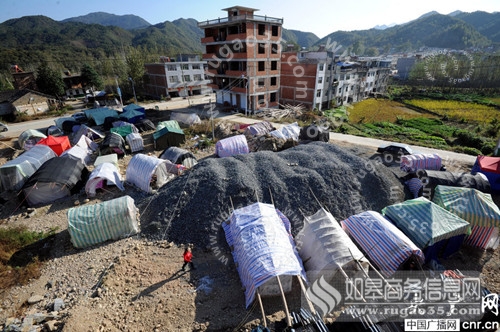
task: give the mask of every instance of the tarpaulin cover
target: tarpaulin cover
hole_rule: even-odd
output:
[[[46,135],[39,131],[34,129],[28,129],[20,134],[18,138],[18,144],[22,150],[23,149],[28,150],[33,146],[39,141],[42,139],[47,137]]]
[[[170,120],[174,120],[178,122],[187,125],[201,124],[201,120],[199,116],[195,113],[174,112],[172,112],[170,116]]]
[[[88,178],[89,173],[85,166],[80,160],[62,157],[56,157],[48,160],[26,181],[22,188],[22,193],[27,203],[31,206],[50,203],[62,198],[78,193],[84,186]]]
[[[114,127],[110,129],[110,132],[119,134],[121,136],[124,138],[128,135],[132,133],[134,133],[133,129],[131,125],[125,125],[127,126],[122,126]]]
[[[177,167],[167,160],[161,159],[154,156],[150,156],[143,154],[137,154],[132,157],[126,169],[126,181],[131,184],[148,193],[152,193],[154,189],[152,185],[152,181],[155,182],[154,186],[158,188],[162,187],[166,183],[175,175],[172,174],[177,174]],[[172,167],[175,169],[175,173],[169,172]]]
[[[181,164],[186,167],[190,168],[197,164],[197,161],[194,155],[190,152],[184,149],[177,147],[169,147],[163,151],[159,158],[168,160],[175,164]]]
[[[50,147],[43,145],[35,145],[34,147],[18,156],[18,157],[0,166],[0,177],[2,188],[2,190],[17,190],[21,189],[27,179],[48,160],[57,157],[55,153]]]
[[[114,166],[118,168],[119,167],[118,162],[118,155],[116,154],[110,154],[106,155],[99,156],[95,159],[94,163],[94,167],[96,167],[101,164],[107,162],[112,163]]]
[[[132,103],[133,104],[129,104],[122,108],[124,112],[132,110],[134,111],[138,111],[144,114],[145,114],[145,108],[136,104]]]
[[[156,129],[158,131],[162,130],[164,128],[179,129],[179,130],[181,129],[179,124],[177,121],[173,120],[168,120],[170,121],[162,121],[157,124]]]
[[[115,153],[119,156],[122,156],[126,154],[125,141],[123,137],[116,133],[109,132],[104,138],[102,142],[100,143],[99,147],[99,151],[101,155],[106,154],[110,154]]]
[[[141,119],[135,123],[135,125],[141,133],[142,132],[154,130],[156,129],[156,128],[154,124],[151,120],[147,119]]]
[[[418,198],[395,204],[384,208],[382,212],[388,218],[399,228],[421,249],[431,246],[443,240],[452,238],[461,235],[466,235],[470,233],[470,226],[468,222],[448,211],[424,197]]]
[[[89,138],[85,136],[81,136],[79,140],[76,145],[65,151],[61,155],[61,157],[67,157],[79,160],[87,166],[91,165],[92,159],[92,154],[98,147],[97,143],[93,142]]]
[[[270,122],[266,121],[262,121],[248,126],[243,133],[247,136],[259,136],[267,134],[272,131],[274,130],[274,128]]]
[[[491,187],[489,182],[485,175],[481,173],[474,174],[466,173],[455,173],[447,171],[418,170],[416,173],[424,185],[424,196],[427,198],[432,199],[436,185],[442,185],[458,187],[462,187],[478,189],[482,192],[487,193],[491,193]]]
[[[466,238],[465,242],[469,245],[468,240],[473,240],[474,245],[485,249],[490,240],[488,232],[490,236],[494,234],[493,230],[486,231],[482,228],[493,228],[500,227],[500,210],[493,200],[490,194],[483,193],[475,189],[444,186],[438,185],[436,188],[433,202],[465,220],[473,226],[470,236]],[[479,237],[475,232],[482,233]]]
[[[82,136],[86,137],[93,141],[104,138],[105,134],[98,131],[89,127],[84,124],[82,124],[77,131],[73,137],[73,141],[72,139],[73,144],[78,144],[76,143],[80,140]]]
[[[380,213],[373,211],[367,211],[352,216],[341,222],[343,228],[356,242],[368,256],[373,263],[387,276],[389,276],[399,269],[408,259],[413,258],[422,264],[424,261],[424,255],[420,249],[399,229],[386,219]]]
[[[416,172],[418,169],[433,170],[439,171],[442,166],[442,162],[441,157],[437,154],[414,154],[410,155],[401,155],[400,168],[401,170],[407,172]]]
[[[216,152],[217,156],[222,157],[230,157],[235,155],[244,154],[249,154],[249,149],[247,141],[245,135],[238,135],[229,137],[219,140],[216,144]]]
[[[300,133],[299,138],[302,140],[320,141],[324,142],[328,142],[330,137],[329,138],[330,134],[328,128],[323,128],[315,124],[314,124],[307,126],[300,129]]]
[[[310,283],[322,276],[328,274],[333,277],[340,267],[345,270],[360,270],[356,261],[359,261],[365,270],[368,270],[367,260],[358,248],[331,214],[323,208],[313,215],[304,217],[304,225],[295,238],[297,249],[302,260]]]
[[[472,175],[473,174],[478,172],[484,174],[488,178],[491,188],[491,192],[494,194],[500,194],[500,157],[478,156],[471,171]]]
[[[68,230],[71,237],[72,244],[77,248],[83,248],[104,242],[108,240],[115,240],[133,235],[139,233],[138,214],[138,210],[133,199],[129,196],[125,196],[93,205],[86,205],[69,209],[67,214],[68,220]]]
[[[125,121],[117,120],[119,121],[114,121],[112,124],[112,128],[120,127],[125,126],[130,126],[132,130],[133,133],[139,133],[139,131],[137,127],[133,124]]]
[[[105,162],[100,164],[91,172],[88,180],[85,186],[85,190],[87,194],[91,197],[96,196],[96,189],[102,185],[103,181],[106,181],[107,184],[113,184],[122,191],[126,190],[125,189],[122,183],[120,174],[117,168],[113,163]]]
[[[125,138],[127,142],[132,153],[144,150],[144,144],[143,139],[141,135],[137,133],[129,133]]]
[[[177,121],[172,120],[170,121],[165,121],[158,123],[156,130],[153,134],[154,144],[155,150],[160,150],[165,149],[171,146],[179,146],[185,142],[185,135],[183,131],[180,127]]]
[[[145,118],[145,111],[143,107],[143,111],[139,111],[138,109],[128,108],[129,109],[124,108],[124,113],[123,111],[120,115],[119,113],[119,118],[124,120],[130,123],[135,123],[140,120]],[[126,105],[129,106],[131,105]]]
[[[69,140],[68,136],[59,136],[57,137],[53,136],[49,136],[47,137],[42,139],[36,144],[45,145],[49,146],[59,157],[64,151],[65,151],[71,148],[71,144]]]
[[[286,140],[291,139],[295,141],[299,141],[300,132],[300,128],[296,122],[291,124],[282,127],[282,128],[275,130],[271,131],[270,134],[271,135],[275,137],[284,139]]]
[[[109,117],[118,119],[119,117],[118,113],[116,110],[108,108],[97,108],[93,109],[89,109],[84,111],[88,119],[92,119],[95,123],[97,126],[104,124],[105,120],[105,119]]]
[[[229,223],[222,223],[227,243],[232,249],[232,255],[245,291],[246,307],[250,306],[255,297],[257,289],[278,276],[300,276],[305,279],[305,275],[301,260],[296,250],[288,219],[278,212],[273,205],[261,203],[255,203],[248,206],[234,210],[229,219]]]

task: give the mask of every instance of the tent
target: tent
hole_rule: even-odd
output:
[[[165,149],[159,157],[161,159],[169,160],[171,162],[175,164],[179,164],[185,166],[186,168],[190,168],[197,164],[197,161],[194,155],[190,152],[184,149],[177,147],[170,147]]]
[[[18,138],[18,144],[21,149],[28,150],[35,145],[36,145],[36,143],[42,139],[47,137],[46,135],[39,131],[34,129],[29,129],[23,132],[22,132]]]
[[[433,198],[433,202],[460,217],[470,223],[472,228],[471,233],[465,240],[465,244],[478,247],[485,249],[490,248],[497,248],[499,239],[498,236],[498,227],[500,227],[500,210],[493,200],[491,195],[483,193],[475,189],[444,186],[439,185],[436,188],[435,194]]]
[[[111,184],[123,191],[125,190],[122,183],[120,174],[117,168],[114,164],[108,162],[104,162],[95,167],[91,173],[87,182],[85,186],[85,190],[88,196],[93,197],[96,195],[96,189],[103,188],[105,184]]]
[[[438,154],[414,154],[410,155],[401,155],[400,168],[401,170],[407,172],[415,172],[420,169],[429,170],[433,170],[437,171],[441,170],[442,166],[442,160]]]
[[[56,154],[58,156],[59,156],[65,151],[71,148],[71,145],[68,136],[49,136],[45,138],[44,138],[39,141],[38,141],[37,145],[46,145],[50,147]]]
[[[132,157],[126,169],[126,181],[131,184],[148,193],[152,193],[156,189],[161,187],[171,180],[177,172],[176,166],[166,160],[158,158],[154,156],[150,156],[143,154],[137,154]]]
[[[145,114],[145,108],[136,104],[132,103],[133,104],[129,104],[123,107],[123,111],[125,112],[130,111],[137,111],[143,113],[141,114]]]
[[[21,193],[29,206],[41,205],[50,203],[62,198],[70,196],[79,192],[84,186],[88,178],[89,172],[83,163],[79,160],[62,157],[58,157],[47,160],[25,183],[22,188]]]
[[[84,124],[81,124],[73,137],[72,143],[75,144],[79,141],[82,136],[86,137],[93,141],[104,138],[105,134],[100,132],[100,131],[93,129],[89,127]]]
[[[121,136],[124,138],[128,135],[135,132],[133,129],[132,125],[128,124],[130,125],[121,126],[110,128],[110,132],[119,134]]]
[[[93,120],[95,124],[99,126],[104,124],[105,118],[109,117],[117,119],[119,118],[118,112],[116,110],[108,108],[95,108],[93,109],[89,109],[84,111],[87,118]]]
[[[46,136],[50,136],[49,135],[58,137],[59,136],[63,136],[64,134],[64,132],[60,128],[55,125],[50,125],[52,126],[47,127],[45,134]]]
[[[129,146],[130,150],[132,153],[144,150],[144,144],[143,139],[141,135],[137,133],[129,133],[125,138],[125,139]]]
[[[470,234],[470,226],[468,222],[448,211],[424,197],[420,197],[415,199],[409,200],[386,207],[381,212],[408,236],[417,246],[423,250],[427,262],[434,258],[436,261],[442,250],[442,256],[446,258],[453,253],[458,251],[466,235]]]
[[[295,238],[298,252],[303,262],[309,282],[313,282],[323,275],[330,274],[331,279],[340,269],[347,270],[359,270],[360,266],[367,271],[369,267],[368,261],[331,214],[323,208],[322,208],[313,215],[304,217],[304,225]]]
[[[473,188],[485,193],[490,193],[491,191],[490,183],[484,174],[480,173],[475,174],[465,173],[455,173],[447,171],[418,170],[416,173],[424,185],[423,191],[425,198],[432,199],[436,186],[443,185],[457,187]]]
[[[216,155],[220,157],[230,157],[235,155],[244,154],[249,154],[249,149],[247,141],[245,135],[236,135],[219,140],[216,144]]]
[[[183,131],[180,127],[177,121],[169,120],[171,121],[164,121],[159,123],[156,128],[156,131],[153,133],[154,145],[155,150],[162,150],[167,148],[171,146],[179,146],[185,142],[185,135]]]
[[[200,124],[201,120],[199,116],[195,113],[176,112],[172,112],[170,116],[170,120],[174,120],[178,122],[179,123],[189,126],[196,124]]]
[[[143,132],[155,130],[156,128],[154,124],[151,120],[147,119],[141,119],[136,122],[135,125],[138,128],[139,132]]]
[[[67,157],[79,160],[87,166],[91,164],[92,155],[95,150],[97,150],[98,146],[95,142],[91,141],[88,137],[84,136],[80,136],[80,138],[76,144],[72,147],[61,154],[61,157]]]
[[[330,138],[330,133],[328,129],[329,128],[323,128],[315,124],[311,124],[311,125],[301,128],[300,131],[299,139],[301,140],[312,141],[317,141],[328,142]]]
[[[405,263],[412,260],[421,264],[424,262],[424,255],[420,249],[399,229],[386,219],[380,213],[373,211],[367,211],[351,216],[341,222],[342,227],[355,241],[371,260],[381,271],[384,275],[389,276],[398,270],[404,268]]]
[[[39,168],[48,160],[57,156],[52,149],[44,145],[35,145],[34,147],[18,156],[18,157],[0,166],[0,180],[3,191],[12,190],[17,190],[21,189],[25,182]]]
[[[115,120],[112,124],[112,128],[122,127],[125,126],[130,126],[133,133],[139,133],[139,131],[137,127],[134,124],[120,120],[116,121]]]
[[[141,111],[138,109],[130,108],[126,108],[131,105],[127,105],[127,107],[125,107],[123,113],[119,114],[119,118],[130,123],[135,123],[140,120],[145,118],[146,117],[144,108],[140,107],[143,111]]]
[[[122,136],[116,133],[111,132],[106,135],[102,141],[99,146],[99,155],[103,155],[115,153],[120,157],[125,155],[126,153],[125,145],[125,141]]]
[[[251,304],[257,292],[263,296],[280,294],[277,290],[276,277],[280,278],[285,292],[291,290],[292,276],[301,276],[305,281],[305,275],[301,260],[296,250],[288,219],[271,204],[256,203],[233,211],[228,221],[222,224],[227,242],[232,251],[232,255],[244,289],[247,309]]]
[[[266,121],[262,121],[248,126],[245,128],[244,135],[252,137],[253,136],[259,136],[267,134],[275,129],[270,122]]]
[[[271,131],[270,135],[287,140],[290,139],[297,141],[299,140],[300,132],[300,128],[297,123],[296,121],[295,123],[289,124],[284,126],[279,129]]]
[[[119,165],[118,164],[118,155],[113,153],[114,154],[111,154],[99,156],[95,159],[94,163],[94,167],[96,167],[101,164],[104,163],[109,163],[113,164],[118,170]]]
[[[54,120],[56,126],[60,129],[65,133],[72,133],[74,128],[80,127],[80,123],[76,121],[73,117],[63,117]]]
[[[485,175],[489,181],[491,188],[491,194],[500,194],[500,157],[477,156],[475,163],[471,171],[472,174],[481,173]]]
[[[138,210],[133,199],[129,196],[124,196],[112,200],[92,205],[86,205],[69,209],[67,213],[68,221],[68,229],[73,246],[77,248],[84,248],[110,240],[115,240],[137,234],[139,230]]]

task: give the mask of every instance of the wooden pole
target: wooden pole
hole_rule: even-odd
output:
[[[303,283],[302,279],[300,275],[297,275],[298,280],[305,298],[308,305],[309,309],[313,315],[316,315],[316,313],[315,309],[310,300],[307,294],[307,292]]]
[[[279,276],[276,276],[280,290],[285,309],[285,312],[287,320],[287,326],[289,327],[293,326],[292,325],[290,314],[288,308],[288,307],[283,289]]]
[[[267,327],[266,317],[265,314],[261,297],[260,293],[257,290],[257,297],[260,307],[261,310],[263,323],[264,327]]]

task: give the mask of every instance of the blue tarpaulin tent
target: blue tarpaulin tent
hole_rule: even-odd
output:
[[[94,108],[96,109],[92,109],[86,110],[84,112],[88,119],[92,119],[94,121],[96,125],[100,125],[104,124],[106,118],[114,118],[118,119],[119,117],[118,113],[116,110],[108,108]]]

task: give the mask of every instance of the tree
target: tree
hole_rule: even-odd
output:
[[[93,89],[101,89],[103,86],[103,80],[93,67],[88,64],[84,64],[81,69],[81,78],[83,82],[86,86],[90,86]]]
[[[58,97],[64,94],[65,90],[65,86],[61,75],[57,71],[53,70],[49,67],[47,62],[43,61],[37,70],[37,74],[36,83],[39,90],[40,91],[47,94]]]

